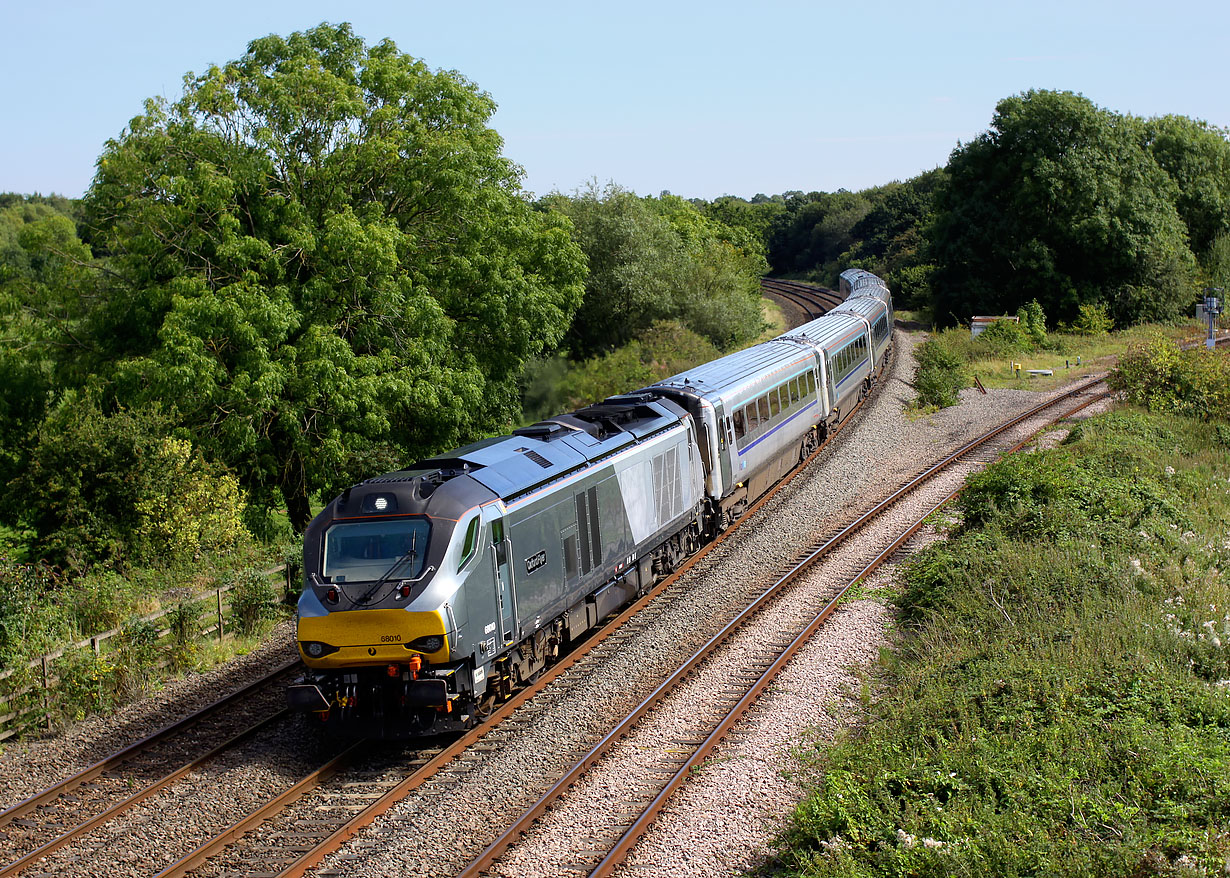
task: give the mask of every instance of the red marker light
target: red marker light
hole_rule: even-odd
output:
[[[326,600],[335,604],[339,602],[339,594],[336,588],[330,588],[326,594]]]

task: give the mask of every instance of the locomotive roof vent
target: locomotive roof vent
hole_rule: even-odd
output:
[[[544,469],[549,469],[553,466],[552,462],[536,451],[526,447],[520,447],[514,450],[517,453],[521,453]]]

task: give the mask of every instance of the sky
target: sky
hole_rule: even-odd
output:
[[[217,0],[201,3],[0,0],[0,192],[84,195],[106,140],[119,136],[149,96],[180,97],[184,75],[241,57],[250,39],[346,21],[371,45],[385,38],[434,69],[456,70],[492,96],[500,107],[490,123],[505,140],[505,154],[525,169],[524,188],[537,195],[613,182],[646,196],[666,191],[691,198],[864,188],[910,177],[946,163],[953,149],[988,129],[998,100],[1033,88],[1078,91],[1104,109],[1144,116],[1179,114],[1230,127],[1229,4],[1222,0],[1087,2],[1080,0],[915,0],[911,2],[754,0],[574,2],[486,2]]]

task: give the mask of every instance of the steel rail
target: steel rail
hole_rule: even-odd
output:
[[[262,678],[132,744],[42,791],[14,805],[0,813],[0,828],[54,799],[64,793],[96,778],[172,736],[196,724],[235,702],[250,695],[300,663],[297,658],[277,668]]]
[[[695,767],[712,754],[725,736],[751,708],[785,666],[819,630],[853,587],[883,565],[910,539],[921,530],[931,516],[947,505],[964,491],[964,483],[932,506],[848,581],[754,683],[682,765],[595,868],[589,872],[588,878],[608,878],[624,862],[639,839],[647,832]],[[1111,395],[1109,391],[1096,395],[1054,418],[1049,425],[1064,421],[1094,403]],[[1003,455],[1015,453],[1033,441],[1045,426],[1004,451]],[[793,578],[803,571],[797,567],[783,576],[783,581]]]
[[[8,878],[19,873],[33,864],[128,810],[145,801],[202,765],[285,717],[290,713],[289,709],[283,708],[274,714],[261,720],[202,755],[192,760],[122,801],[78,825],[0,869],[0,878]]]
[[[221,833],[157,874],[156,878],[172,878],[185,875],[201,865],[209,858],[272,816],[282,811],[285,807],[341,770],[370,743],[365,740],[359,740],[312,773],[303,778],[264,805],[233,824]]]
[[[763,593],[742,611],[648,696],[609,733],[578,761],[507,830],[487,847],[459,874],[459,878],[474,878],[493,863],[587,771],[612,749],[617,741],[675,688],[720,645],[794,579],[842,543],[906,494],[931,478],[960,458],[1004,432],[1063,400],[1080,394],[1103,381],[1100,377],[1078,386],[1008,421],[970,442],[918,475],[798,561]],[[881,554],[885,557],[895,549],[890,549]],[[865,570],[855,581],[867,574]]]

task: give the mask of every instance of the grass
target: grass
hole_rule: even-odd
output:
[[[903,573],[899,609],[903,640],[870,676],[867,690],[877,692],[864,729],[829,747],[819,742],[804,748],[811,787],[781,838],[777,875],[1223,875],[1230,866],[1230,576],[1230,443],[1217,424],[1123,409],[1083,424],[1059,448],[1010,457],[974,478],[960,502],[963,517],[946,538],[917,554]]]
[[[949,329],[935,334],[967,363],[969,370],[988,389],[1012,389],[1045,392],[1092,374],[1107,371],[1128,348],[1160,333],[1176,340],[1189,341],[1200,335],[1200,328],[1193,323],[1174,326],[1147,325],[1097,336],[1090,336],[1053,332],[1048,334],[1046,348],[1030,351],[996,352],[978,338],[972,338],[966,328]],[[1028,370],[1049,370],[1053,371],[1053,376],[1031,376]],[[1019,373],[1013,367],[1014,363],[1020,366]]]

